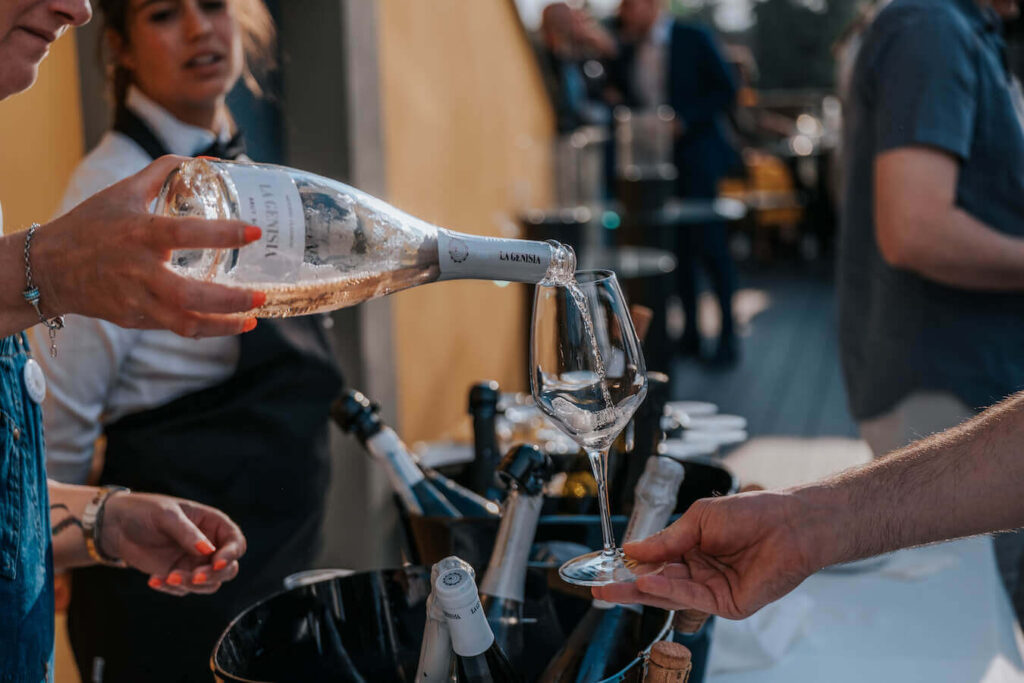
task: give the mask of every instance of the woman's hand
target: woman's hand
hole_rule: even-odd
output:
[[[163,495],[113,493],[106,503],[98,542],[104,554],[122,559],[130,566],[150,576],[149,585],[156,590],[180,596],[190,593],[213,593],[225,582],[235,578],[239,569],[238,560],[246,551],[246,540],[238,526],[222,512],[208,506]]]
[[[41,303],[46,314],[76,313],[109,321],[126,328],[168,329],[187,338],[238,334],[254,327],[255,319],[229,314],[249,311],[266,301],[263,293],[194,280],[173,272],[168,265],[171,252],[178,249],[235,248],[259,239],[260,229],[238,221],[161,217],[150,214],[147,207],[172,169],[185,159],[167,155],[153,162],[144,170],[87,199],[70,212],[39,229],[33,239],[31,257],[35,281],[41,292]]]

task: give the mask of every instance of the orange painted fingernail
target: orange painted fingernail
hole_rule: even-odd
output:
[[[219,559],[214,562],[213,567],[214,571],[220,571],[224,569],[229,563],[223,559]]]
[[[254,292],[253,299],[252,308],[257,308],[261,307],[266,303],[267,297],[266,292]]]
[[[245,322],[242,329],[242,333],[246,333],[251,331],[256,328],[257,324],[257,318],[248,318]]]
[[[209,555],[215,553],[215,547],[208,540],[205,539],[198,541],[195,545],[196,550],[200,553],[204,555]]]
[[[219,158],[211,156],[201,155],[194,158],[199,159],[212,161],[216,161],[218,162],[223,160]]]
[[[247,225],[244,231],[244,239],[247,244],[259,240],[262,235],[262,231],[259,227],[252,225]]]
[[[181,584],[183,580],[180,574],[172,573],[167,577],[166,582],[169,585],[173,586],[177,586]]]
[[[198,585],[204,584],[207,580],[207,576],[204,572],[199,572],[193,576],[192,583]]]
[[[163,585],[163,581],[157,577],[155,575],[149,579],[148,583],[149,587],[154,588],[158,588]]]

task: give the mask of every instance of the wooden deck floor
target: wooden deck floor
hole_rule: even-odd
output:
[[[742,273],[735,305],[741,333],[741,359],[738,365],[728,370],[713,370],[693,360],[675,362],[673,369],[673,396],[678,399],[706,400],[718,404],[722,412],[742,415],[748,419],[750,437],[780,435],[810,438],[825,436],[857,437],[857,429],[848,411],[838,355],[834,286],[828,274],[809,271],[778,270]],[[708,294],[701,302],[702,329],[713,331],[717,326],[717,311]]]

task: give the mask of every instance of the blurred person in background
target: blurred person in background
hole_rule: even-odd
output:
[[[613,26],[618,43],[618,57],[608,64],[609,103],[645,110],[668,104],[675,112],[677,125],[673,156],[678,172],[676,194],[683,198],[711,200],[717,196],[719,182],[725,175],[742,167],[742,162],[729,137],[729,115],[735,105],[738,87],[731,71],[712,34],[704,28],[677,20],[665,9],[664,0],[623,0]],[[732,298],[735,288],[735,270],[729,250],[727,227],[721,221],[677,230],[677,281],[686,319],[680,350],[684,355],[701,356],[701,344],[697,299],[697,263],[702,264],[709,276],[721,310],[721,331],[712,361],[725,365],[736,362],[739,351],[735,334]]]
[[[176,595],[213,592],[237,574],[246,538],[225,514],[206,506],[167,496],[134,493],[121,489],[65,485],[46,479],[41,408],[46,392],[46,378],[30,352],[23,329],[44,322],[53,333],[45,352],[56,353],[62,314],[71,312],[101,317],[139,328],[163,327],[191,337],[239,333],[256,322],[236,314],[256,308],[263,293],[189,280],[166,268],[171,250],[189,248],[234,248],[259,239],[259,229],[239,222],[154,217],[145,209],[179,158],[164,158],[50,223],[0,236],[0,554],[0,677],[8,681],[52,681],[54,640],[53,570],[104,562],[148,574],[150,588]],[[88,0],[9,0],[0,4],[0,101],[32,86],[52,43],[73,26],[83,25],[92,17]],[[135,572],[121,572],[122,579],[135,578]],[[164,653],[173,652],[173,644],[165,644]]]
[[[340,374],[328,341],[324,315],[264,321],[250,334],[199,340],[183,338],[166,332],[132,330],[92,318],[68,316],[64,344],[57,359],[37,352],[52,385],[44,407],[49,469],[55,478],[70,483],[86,483],[95,464],[101,465],[98,481],[192,498],[227,511],[247,533],[249,557],[258,568],[216,595],[178,603],[148,589],[143,576],[127,578],[103,566],[73,571],[68,622],[75,657],[84,679],[111,682],[209,681],[209,657],[217,638],[232,618],[255,601],[281,589],[283,577],[312,566],[318,551],[329,470],[328,407],[341,388]],[[224,99],[241,78],[255,85],[251,68],[267,65],[274,47],[272,19],[260,0],[100,0],[115,108],[113,127],[73,173],[61,212],[166,153],[243,159],[244,143]],[[94,462],[94,446],[101,435],[106,444]],[[45,348],[45,334],[36,329],[36,348]],[[167,657],[168,643],[173,643],[174,657]]]
[[[604,75],[600,61],[614,56],[616,47],[611,35],[582,9],[573,8],[564,2],[555,2],[546,6],[542,12],[539,32],[541,61],[549,94],[554,106],[558,133],[569,133],[584,125],[607,124],[610,118],[607,107],[598,98],[599,85]]]
[[[976,411],[1024,387],[1024,103],[1006,66],[1000,14],[987,0],[895,0],[879,13],[863,36],[845,100],[844,181],[838,273],[840,349],[851,411],[874,454],[879,457],[918,438],[960,423]],[[1017,576],[1021,541],[1013,535],[995,538],[1001,569],[1020,613],[1023,604]],[[1015,11],[1015,5],[1004,0],[998,6],[1004,16]]]

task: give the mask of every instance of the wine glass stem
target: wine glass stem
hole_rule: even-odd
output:
[[[600,511],[603,539],[603,551],[605,555],[614,555],[616,551],[616,546],[611,524],[610,507],[607,489],[607,470],[608,452],[606,448],[602,451],[592,450],[587,451],[597,486],[597,493]]]

